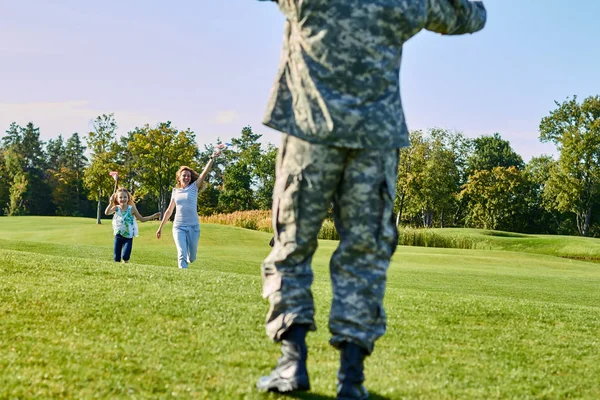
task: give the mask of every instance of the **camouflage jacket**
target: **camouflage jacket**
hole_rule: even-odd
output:
[[[278,0],[279,8],[286,18],[280,65],[263,123],[268,126],[310,142],[349,148],[397,148],[409,145],[408,134],[399,91],[399,74],[403,44],[423,28],[443,34],[458,34],[471,33],[482,29],[486,20],[486,12],[482,2],[463,0]]]

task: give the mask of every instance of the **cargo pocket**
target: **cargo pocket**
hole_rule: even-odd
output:
[[[285,185],[283,189],[279,194],[276,200],[276,205],[274,229],[279,240],[283,239],[284,242],[295,240],[296,230],[296,223],[299,218],[299,211],[300,189],[302,178],[302,174],[289,174],[286,178]],[[283,234],[287,237],[282,238]]]
[[[263,286],[263,290],[262,294],[263,298],[267,299],[276,292],[280,291],[282,284],[282,280],[281,275],[273,267],[265,268],[263,266],[262,274]]]

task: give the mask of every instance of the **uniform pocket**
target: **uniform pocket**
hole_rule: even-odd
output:
[[[284,189],[279,197],[276,220],[278,225],[284,225],[296,222],[298,218],[298,209],[299,211],[298,203],[301,178],[301,174],[293,175],[289,174],[287,177]]]
[[[262,296],[266,299],[276,292],[280,291],[282,284],[282,280],[281,276],[274,268],[270,267],[263,267],[262,271],[263,289]]]
[[[295,237],[295,225],[299,218],[299,207],[300,193],[302,178],[302,160],[304,156],[302,149],[298,147],[288,135],[285,135],[279,155],[274,191],[273,218],[273,225],[274,231],[278,238],[283,231],[287,232],[293,237]]]

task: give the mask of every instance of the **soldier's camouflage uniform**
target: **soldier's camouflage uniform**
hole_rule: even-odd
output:
[[[331,344],[337,347],[343,341],[355,342],[368,353],[372,352],[375,340],[385,333],[386,318],[382,305],[389,261],[397,245],[397,233],[393,218],[393,205],[396,189],[398,149],[410,144],[399,92],[399,72],[403,43],[423,29],[445,34],[464,34],[481,30],[485,23],[486,13],[482,3],[465,0],[278,0],[279,7],[286,18],[281,62],[264,121],[266,125],[284,133],[277,161],[273,209],[275,244],[262,266],[264,287],[263,295],[270,303],[266,327],[268,336],[277,341],[292,324],[308,324],[314,329],[314,305],[310,288],[312,281],[311,260],[317,245],[317,234],[332,202],[334,206],[335,224],[341,239],[329,265],[334,294],[328,326],[332,334]]]

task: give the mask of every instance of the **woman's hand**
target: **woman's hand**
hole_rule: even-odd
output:
[[[159,228],[156,233],[156,238],[159,239],[161,238],[161,230],[163,229]]]

